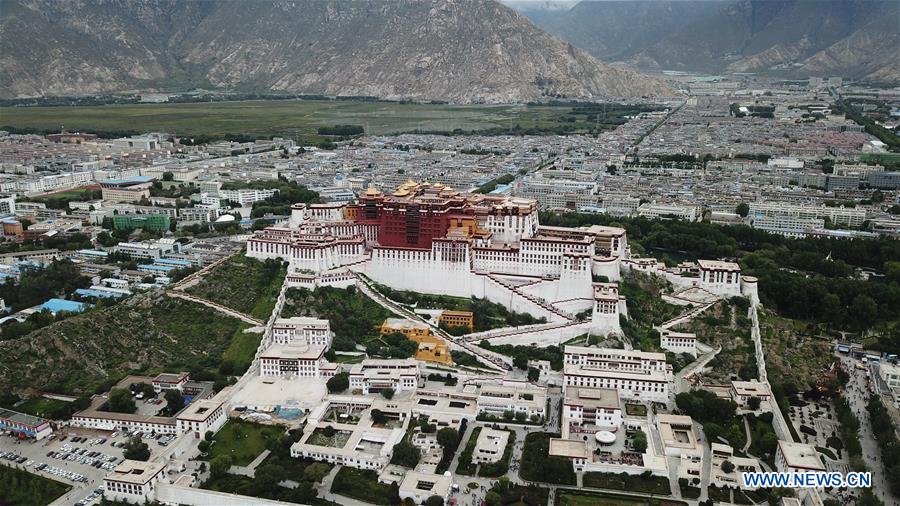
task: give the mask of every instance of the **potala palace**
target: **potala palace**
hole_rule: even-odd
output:
[[[756,298],[755,279],[741,275],[738,265],[728,262],[704,261],[671,269],[653,259],[632,258],[624,228],[600,226],[573,228],[540,226],[536,201],[523,198],[460,193],[444,185],[408,181],[389,194],[371,187],[361,195],[357,204],[294,204],[288,226],[266,228],[248,239],[246,255],[260,259],[279,259],[290,263],[289,279],[301,284],[346,286],[358,274],[395,289],[467,297],[479,297],[505,305],[508,309],[546,318],[549,323],[531,333],[552,330],[552,337],[558,341],[588,332],[603,335],[620,332],[619,317],[627,314],[626,304],[616,285],[623,271],[636,270],[660,275],[682,290],[701,290],[720,296],[744,295]],[[580,322],[575,315],[590,310],[592,317]]]

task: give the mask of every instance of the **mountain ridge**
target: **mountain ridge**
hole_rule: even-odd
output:
[[[604,64],[579,49],[540,30],[520,14],[491,0],[466,0],[398,2],[318,1],[312,0],[245,2],[235,0],[186,2],[174,0],[3,0],[0,22],[0,96],[87,94],[168,87],[176,85],[353,96],[375,96],[389,99],[444,100],[460,103],[489,102],[519,102],[559,97],[585,99],[672,94],[666,83],[629,69]]]
[[[684,0],[649,1],[629,0],[596,2],[581,2],[567,11],[523,11],[540,27],[605,60],[619,60],[642,69],[692,71],[710,73],[757,73],[788,77],[839,76],[900,83],[900,10],[897,2],[878,0],[727,0],[719,2]]]

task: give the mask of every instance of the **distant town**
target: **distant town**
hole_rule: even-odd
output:
[[[338,124],[319,132],[327,141],[307,145],[290,136],[200,143],[184,132],[152,132],[113,139],[91,130],[45,134],[0,131],[0,298],[0,488],[4,504],[361,505],[365,504],[488,505],[888,505],[900,503],[900,151],[900,90],[869,87],[833,77],[795,81],[672,74],[678,97],[631,102],[620,124],[590,132],[534,135],[527,132],[370,134],[363,125]],[[872,486],[800,488],[747,486],[743,474],[871,472]],[[571,121],[598,125],[607,104],[572,103]]]

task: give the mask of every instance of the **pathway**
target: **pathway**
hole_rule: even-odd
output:
[[[251,477],[255,477],[255,469],[269,456],[270,452],[267,448],[249,464],[246,466],[240,466],[232,465],[228,471],[230,474],[241,475]]]
[[[166,295],[170,297],[183,299],[201,304],[211,308],[227,315],[241,320],[255,326],[265,326],[266,323],[251,316],[206,299],[197,296],[174,290],[166,291]]]
[[[478,347],[456,338],[414,312],[389,299],[372,287],[364,277],[357,274],[357,281],[356,286],[366,295],[383,307],[403,317],[425,323],[439,337],[443,339],[453,348],[459,348],[481,359],[489,367],[505,372],[512,368],[512,358]]]

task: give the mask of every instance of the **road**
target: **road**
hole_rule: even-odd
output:
[[[835,355],[841,360],[844,370],[849,372],[850,378],[846,386],[845,397],[860,421],[860,440],[862,447],[862,455],[868,469],[872,472],[873,484],[873,490],[876,496],[887,505],[900,503],[900,498],[896,498],[891,495],[885,479],[886,471],[882,465],[880,445],[874,438],[866,407],[869,397],[868,383],[865,372],[854,367],[855,359],[842,355]]]

